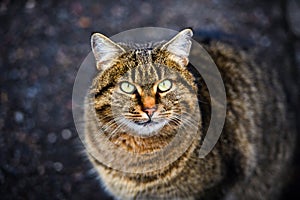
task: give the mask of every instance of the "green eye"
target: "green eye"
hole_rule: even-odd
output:
[[[172,86],[172,82],[169,80],[167,79],[163,81],[158,84],[158,88],[160,92],[165,92],[169,90],[169,88],[170,90]]]
[[[129,94],[135,93],[134,92],[136,89],[136,87],[132,84],[128,82],[124,81],[126,82],[122,82],[120,85],[121,90],[126,93]]]

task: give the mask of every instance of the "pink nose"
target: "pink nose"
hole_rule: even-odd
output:
[[[143,111],[150,117],[152,117],[154,113],[157,109],[156,107],[153,107],[149,108],[144,108]]]

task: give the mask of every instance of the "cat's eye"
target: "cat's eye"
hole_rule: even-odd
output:
[[[135,92],[136,88],[134,85],[128,82],[125,81],[120,83],[120,87],[122,91],[128,94],[131,94]]]
[[[171,80],[166,79],[166,80],[163,81],[158,84],[158,88],[160,92],[165,92],[171,89],[172,85],[172,84]]]

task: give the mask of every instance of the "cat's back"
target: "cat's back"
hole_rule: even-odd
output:
[[[228,199],[276,199],[285,183],[284,178],[288,172],[289,163],[294,147],[295,134],[291,125],[291,116],[287,109],[287,100],[280,81],[276,69],[263,63],[257,63],[253,52],[240,50],[238,47],[218,42],[213,42],[204,46],[211,56],[218,67],[225,85],[227,100],[227,113],[225,126],[220,140],[222,146],[231,145],[225,142],[231,133],[235,135],[234,140],[239,140],[238,144],[240,153],[246,157],[244,165],[246,170],[246,179],[233,187],[230,192],[226,195]]]

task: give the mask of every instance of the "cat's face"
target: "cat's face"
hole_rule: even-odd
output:
[[[191,125],[192,121],[192,112],[197,102],[195,98],[195,88],[192,75],[185,68],[188,62],[187,54],[190,48],[190,42],[187,38],[188,32],[180,35],[179,41],[175,40],[153,49],[126,49],[114,43],[110,46],[113,42],[103,36],[92,38],[93,51],[96,59],[98,68],[102,71],[94,84],[96,88],[95,99],[95,109],[99,120],[102,125],[104,131],[112,135],[118,132],[126,133],[141,136],[150,136],[155,134],[159,134],[162,129],[170,127],[174,127],[182,125]],[[104,55],[102,54],[110,51],[113,53]]]
[[[146,65],[140,65],[135,68],[130,70],[116,82],[116,85],[112,93],[112,99],[111,103],[112,113],[117,124],[128,132],[143,136],[147,136],[158,133],[165,125],[175,124],[179,125],[181,123],[183,114],[188,111],[184,102],[188,100],[186,95],[189,94],[191,88],[178,72],[172,71],[168,67],[161,65],[148,64]]]

